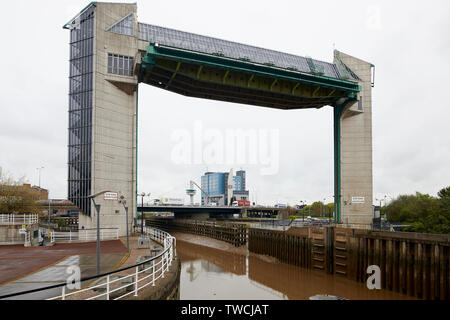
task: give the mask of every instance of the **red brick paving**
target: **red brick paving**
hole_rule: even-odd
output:
[[[0,285],[13,280],[23,277],[28,274],[35,272],[47,266],[54,264],[63,259],[69,256],[75,255],[96,254],[96,242],[88,242],[86,243],[72,243],[56,244],[50,247],[25,247],[22,245],[4,246],[0,246]],[[100,248],[101,254],[127,253],[127,249],[120,240],[112,240],[110,241],[102,241]]]

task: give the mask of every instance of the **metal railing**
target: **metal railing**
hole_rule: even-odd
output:
[[[275,230],[286,230],[290,228],[292,221],[293,220],[287,219],[283,220],[273,219],[264,219],[250,224],[250,228],[266,229]]]
[[[97,241],[97,229],[83,229],[83,230],[64,232],[60,232],[54,231],[54,242],[72,242],[74,241],[81,242]],[[107,240],[117,240],[119,237],[119,228],[100,228],[100,241]]]
[[[371,229],[371,225],[369,224],[357,224],[353,223],[353,224],[346,223],[342,223],[340,224],[336,224],[337,227],[351,229],[358,229],[369,230]]]
[[[54,243],[55,243],[55,231],[51,229],[46,228],[42,227],[39,227],[39,231],[42,236],[47,235],[47,236],[49,239],[51,244]],[[49,231],[50,230],[50,234],[48,233]]]
[[[20,225],[24,224],[25,225],[34,224],[38,223],[38,215],[36,214],[0,214],[0,225]]]
[[[148,235],[151,239],[162,245],[162,252],[149,259],[131,266],[99,275],[80,279],[79,283],[95,280],[94,284],[82,289],[71,292],[67,292],[67,283],[57,284],[42,288],[25,291],[7,295],[0,297],[2,299],[21,296],[21,295],[44,291],[57,288],[61,288],[61,295],[47,299],[45,300],[92,300],[96,299],[111,300],[119,300],[131,295],[137,297],[140,290],[150,285],[155,286],[157,281],[165,276],[169,269],[176,254],[176,239],[166,232],[150,227],[144,227],[144,233]]]

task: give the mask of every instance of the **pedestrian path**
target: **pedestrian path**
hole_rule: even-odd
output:
[[[0,247],[0,287],[0,296],[22,291],[30,290],[55,284],[65,282],[71,274],[67,268],[71,266],[79,266],[82,278],[96,275],[96,242],[88,243],[57,244],[52,247],[34,247],[24,248],[22,245],[17,248],[11,248],[15,246]],[[100,272],[102,273],[114,270],[121,265],[127,256],[127,251],[122,241],[118,240],[101,242],[101,258],[100,262],[101,266]],[[39,300],[49,298],[60,294],[61,289],[57,288],[53,290],[48,290],[11,298],[9,299]]]

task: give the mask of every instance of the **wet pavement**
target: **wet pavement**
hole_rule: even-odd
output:
[[[96,261],[96,242],[90,242],[88,243],[55,244],[53,247],[30,247],[26,248],[22,246],[6,246],[0,247],[0,284],[0,295],[4,295],[8,294],[47,286],[65,282],[71,273],[66,273],[69,266],[80,266],[81,278],[95,275],[97,266]],[[121,261],[127,253],[126,248],[120,240],[114,240],[101,242],[101,258],[100,262],[101,268],[101,273],[113,270]],[[44,291],[15,297],[9,299],[33,299],[40,300],[56,296],[61,294],[61,287]]]

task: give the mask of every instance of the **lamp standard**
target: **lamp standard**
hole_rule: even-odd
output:
[[[305,206],[302,211],[303,216],[302,221],[304,225],[305,220],[304,217],[305,211],[305,207],[306,209],[307,203],[305,199],[304,204]]]
[[[126,201],[123,195],[121,196],[120,197],[119,203],[123,204],[126,214],[126,226],[127,244],[127,249],[129,252],[129,236],[128,219],[128,206],[126,206]]]
[[[325,217],[325,206],[326,198],[323,199],[322,208],[322,217]]]
[[[35,169],[39,171],[39,185],[38,183],[39,189],[39,200],[41,200],[41,170],[45,168],[43,166]]]
[[[140,194],[141,198],[141,209],[142,207],[141,214],[141,235],[143,235],[144,221],[144,209],[143,200],[145,196],[146,196],[150,197],[151,193],[145,194],[147,193],[143,192]]]
[[[48,210],[48,236],[50,239],[50,217],[51,203],[51,199],[48,199],[49,203]]]
[[[96,204],[94,198],[101,195],[105,193],[112,192],[110,191],[104,191],[91,195],[87,197],[92,200],[93,203],[96,210],[97,218],[97,249],[96,247],[97,255],[97,275],[101,274],[100,273],[100,208],[101,206]]]

